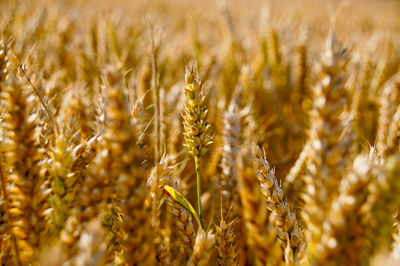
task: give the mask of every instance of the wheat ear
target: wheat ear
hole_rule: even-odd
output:
[[[266,198],[267,208],[273,215],[272,220],[277,233],[277,237],[281,240],[283,248],[286,253],[286,262],[291,263],[301,260],[305,249],[305,241],[303,233],[296,218],[296,214],[291,210],[287,200],[284,195],[284,193],[276,178],[274,169],[271,169],[265,155],[257,145],[254,149],[258,172],[257,176],[260,182],[262,192]]]
[[[203,213],[201,203],[201,189],[200,166],[200,160],[201,156],[205,155],[207,151],[207,146],[211,144],[212,137],[209,131],[211,126],[206,120],[207,110],[205,106],[205,98],[202,93],[202,87],[201,82],[196,78],[197,74],[192,70],[186,70],[185,80],[186,82],[185,93],[187,100],[185,107],[183,116],[184,122],[183,122],[185,131],[184,135],[186,144],[185,145],[189,152],[194,158],[197,180],[197,196],[199,216],[202,227],[204,228]]]

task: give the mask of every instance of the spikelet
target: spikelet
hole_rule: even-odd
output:
[[[97,174],[103,175],[106,174],[103,178],[110,184],[114,184],[114,189],[117,205],[123,214],[124,218],[121,224],[121,228],[125,233],[118,243],[121,245],[124,262],[130,265],[138,263],[151,264],[155,262],[154,238],[154,234],[151,228],[151,209],[148,203],[146,203],[148,199],[147,176],[141,164],[143,161],[143,155],[139,147],[136,143],[138,137],[134,127],[131,123],[130,114],[127,101],[121,87],[123,81],[114,73],[108,73],[108,81],[109,85],[105,91],[106,99],[108,99],[106,109],[108,121],[104,137],[106,153],[102,152],[106,158],[102,158],[103,163],[97,166]],[[104,167],[109,168],[109,172],[104,172]]]
[[[163,225],[163,229],[161,232],[163,239],[162,245],[164,245],[164,250],[163,255],[168,254],[169,263],[172,265],[181,265],[187,262],[193,250],[196,229],[192,220],[193,217],[188,210],[184,208],[171,198],[167,196],[165,207],[165,215],[163,220],[162,218]],[[180,178],[182,171],[185,167],[185,162],[176,172],[171,173],[171,178],[170,183],[182,195],[187,197],[190,186],[187,182],[186,178]],[[161,264],[164,261],[160,260]]]
[[[274,90],[275,95],[283,106],[290,100],[290,93],[288,85],[290,71],[289,70],[290,66],[285,64],[282,59],[281,49],[281,45],[279,41],[278,34],[275,28],[270,25],[268,30],[267,41],[268,64],[272,82],[269,86],[271,86]]]
[[[69,94],[64,101],[66,101],[66,105],[61,108],[59,116],[63,119],[60,124],[62,125],[64,137],[70,146],[69,151],[73,158],[73,162],[71,169],[79,183],[83,184],[86,177],[89,173],[89,165],[93,160],[97,151],[97,146],[102,138],[95,134],[96,111],[90,106],[90,102],[87,98],[83,97],[82,91],[77,91],[79,92]]]
[[[374,74],[371,83],[371,89],[375,94],[375,95],[379,94],[379,92],[385,84],[391,77],[391,76],[395,74],[397,70],[396,69],[393,65],[392,61],[394,57],[393,40],[389,37],[386,41],[384,49],[384,54],[378,63]]]
[[[291,94],[288,98],[290,99],[290,105],[288,108],[288,122],[292,124],[290,129],[294,138],[303,140],[306,136],[306,130],[309,126],[309,118],[308,114],[311,107],[310,75],[309,58],[309,49],[306,41],[308,33],[305,27],[300,32],[299,40],[300,38],[299,45],[295,48],[294,71],[295,75],[293,79],[294,84],[292,84],[293,88]],[[296,147],[297,143],[295,143]]]
[[[264,265],[280,260],[282,255],[279,248],[275,243],[275,234],[274,229],[268,226],[268,222],[269,214],[267,209],[265,208],[263,196],[259,185],[255,178],[252,178],[256,175],[248,165],[252,165],[253,154],[249,151],[244,151],[240,155],[240,166],[239,181],[238,185],[240,197],[242,204],[242,215],[246,231],[246,241],[248,246],[255,256],[256,265]]]
[[[18,77],[24,81],[24,86],[26,86],[28,91],[37,91],[39,96],[39,101],[43,101],[44,105],[42,104],[37,104],[33,111],[38,114],[38,120],[42,121],[38,124],[40,131],[39,138],[39,142],[41,147],[46,152],[52,148],[53,142],[55,136],[55,132],[54,130],[56,126],[52,120],[54,120],[49,116],[49,112],[53,116],[58,112],[59,106],[59,100],[60,96],[58,92],[62,85],[56,81],[60,76],[57,74],[52,75],[50,81],[46,83],[45,88],[42,82],[40,82],[35,74],[31,75],[28,74],[28,70],[26,65],[19,65],[18,72]],[[44,96],[53,99],[46,103]],[[46,158],[48,155],[46,153]]]
[[[10,264],[14,261],[14,263],[21,264],[19,258],[18,251],[16,245],[16,240],[13,234],[10,230],[9,210],[8,193],[6,189],[7,181],[4,173],[3,166],[3,157],[4,156],[0,155],[0,164],[1,186],[2,190],[0,201],[0,263],[5,265]],[[8,58],[8,53],[9,53],[7,45],[2,41],[0,41],[0,92],[5,85],[4,83],[8,77],[8,70],[10,64]],[[14,257],[11,251],[12,243],[14,247]],[[2,148],[0,151],[2,154]],[[1,133],[3,134],[3,130]]]
[[[80,144],[74,147],[73,152],[75,158],[74,162],[72,166],[72,171],[77,174],[80,183],[84,182],[87,175],[88,175],[89,169],[88,169],[96,155],[98,147],[98,143],[101,142],[101,137],[97,136],[93,136],[93,137],[86,141],[82,140]]]
[[[40,150],[37,141],[37,129],[36,122],[37,116],[31,113],[33,106],[34,96],[28,96],[20,84],[14,77],[10,77],[7,81],[7,85],[2,93],[3,103],[7,106],[7,110],[4,116],[4,126],[6,133],[3,148],[5,152],[5,159],[10,172],[7,178],[10,206],[10,214],[12,222],[10,225],[17,240],[17,246],[22,264],[33,263],[38,259],[39,253],[45,242],[49,228],[48,223],[48,209],[47,200],[49,195],[49,191],[47,181],[42,178],[40,174]]]
[[[124,106],[123,97],[117,93],[119,87],[114,88],[115,83],[118,82],[118,77],[113,76],[113,74],[109,74],[108,79],[109,84],[105,90],[106,96],[108,96],[105,110],[107,119],[105,132],[99,144],[99,151],[94,159],[93,166],[89,175],[86,180],[84,189],[87,189],[87,192],[83,192],[81,201],[86,208],[85,212],[92,217],[96,217],[102,210],[105,206],[106,200],[112,198],[113,185],[115,184],[121,162],[110,159],[114,155],[121,160],[125,160],[128,155],[124,155],[124,151],[122,148],[128,142],[129,134],[126,130],[131,130],[129,122],[130,116],[124,112],[126,110],[121,110]],[[107,95],[111,90],[115,94]]]
[[[305,207],[303,214],[308,230],[309,256],[312,257],[323,251],[318,249],[324,222],[326,218],[326,212],[335,196],[337,195],[338,185],[345,171],[345,161],[343,157],[347,151],[340,145],[340,139],[344,131],[344,124],[340,116],[344,110],[347,98],[345,89],[343,83],[344,82],[343,71],[346,64],[346,59],[345,50],[342,50],[332,31],[326,43],[326,48],[321,64],[318,69],[319,80],[318,84],[314,87],[314,97],[313,108],[310,113],[311,117],[311,128],[309,133],[310,145],[310,158],[307,162],[306,190],[304,195]]]
[[[221,200],[221,207],[220,205],[221,214],[219,226],[216,224],[216,248],[219,254],[217,258],[220,265],[236,265],[238,261],[237,240],[237,236],[239,233],[239,228],[234,221],[241,216],[240,200],[237,187],[238,177],[238,163],[237,158],[239,149],[242,139],[242,130],[244,117],[241,113],[239,107],[241,100],[241,88],[237,87],[228,109],[224,114],[223,145],[220,166],[222,171],[219,175],[216,186]],[[218,201],[216,196],[215,201]]]
[[[73,260],[75,256],[79,253],[79,248],[77,245],[81,237],[83,230],[84,230],[83,225],[87,226],[86,225],[88,218],[83,215],[83,211],[77,208],[74,208],[70,216],[65,223],[64,229],[60,233],[60,238],[59,238],[61,249],[68,261],[69,260]]]
[[[215,226],[216,230],[215,237],[215,246],[218,253],[217,258],[218,264],[223,266],[234,265],[238,265],[237,237],[235,227],[236,220],[231,221],[228,225],[222,216],[221,218],[219,226]]]
[[[152,154],[152,140],[148,133],[147,135],[148,128],[152,125],[151,120],[148,120],[148,115],[145,111],[147,107],[143,105],[143,102],[141,98],[138,98],[133,105],[133,106],[131,114],[131,118],[135,124],[136,126],[137,131],[140,132],[137,142],[142,149],[143,149],[145,154]]]
[[[181,86],[175,84],[169,91],[165,90],[165,89],[161,91],[162,105],[162,115],[164,119],[161,120],[162,125],[163,139],[168,140],[167,145],[167,152],[170,156],[177,155],[181,149],[182,145],[182,134],[181,134],[183,127],[181,114],[184,104],[184,96],[181,92]]]
[[[384,87],[382,95],[380,101],[381,107],[380,107],[378,124],[377,141],[376,147],[381,156],[384,156],[388,148],[393,148],[387,146],[389,136],[389,132],[392,119],[396,111],[396,104],[398,104],[400,95],[399,90],[400,92],[400,83],[395,82],[398,80],[394,79],[389,81],[387,85]]]
[[[186,260],[189,258],[192,253],[195,240],[195,228],[193,224],[191,214],[176,203],[169,200],[168,201],[171,207],[170,209],[173,219],[172,223],[173,223],[175,228],[177,229],[172,232],[177,235],[177,241],[182,249],[180,252]]]
[[[185,80],[186,82],[185,93],[187,100],[185,104],[184,112],[183,116],[184,122],[183,121],[185,131],[184,135],[185,139],[185,146],[193,157],[200,157],[207,153],[207,146],[211,144],[211,139],[212,137],[209,131],[211,126],[206,120],[207,110],[204,103],[205,98],[202,93],[202,87],[201,83],[197,78],[193,70],[186,70]]]
[[[96,23],[92,22],[90,28],[90,44],[93,55],[94,58],[95,56],[96,61],[98,60],[99,44],[99,40],[98,27]]]
[[[49,165],[49,172],[51,180],[52,194],[49,199],[50,205],[52,207],[51,220],[54,233],[58,235],[71,213],[71,211],[75,206],[77,194],[79,190],[79,184],[76,173],[73,172],[73,166],[76,160],[74,152],[71,146],[66,143],[66,138],[62,135],[58,135],[55,141],[55,146],[50,154],[51,158],[48,163]]]
[[[154,215],[159,216],[160,214],[159,206],[161,205],[160,201],[162,201],[162,189],[169,181],[170,183],[172,167],[168,164],[170,164],[170,158],[166,156],[163,156],[159,162],[158,171],[157,175],[158,177],[158,182],[156,182],[157,177],[156,177],[156,167],[153,167],[151,171],[150,175],[147,181],[147,184],[150,189],[150,190],[151,201],[155,201],[158,203],[154,205],[158,208],[153,210],[154,214]],[[156,186],[158,183],[158,187]]]
[[[80,251],[76,245],[81,237],[81,234],[90,220],[95,219],[106,209],[106,201],[111,198],[113,189],[109,182],[108,178],[109,172],[112,168],[107,161],[107,151],[105,148],[105,142],[102,137],[97,149],[104,151],[102,153],[98,153],[95,155],[87,150],[82,152],[85,156],[89,156],[93,158],[93,166],[88,174],[85,178],[83,185],[79,194],[78,202],[79,204],[78,208],[75,208],[66,222],[65,228],[62,231],[60,237],[62,247],[68,258],[73,258]],[[76,160],[72,168],[82,169],[85,174],[85,166],[88,162],[85,157],[81,157],[83,160]],[[96,171],[100,171],[101,168],[102,172],[94,172]]]
[[[324,225],[324,231],[319,245],[325,246],[314,258],[310,264],[323,264],[335,260],[335,263],[343,265],[364,265],[368,263],[369,257],[369,243],[366,237],[364,221],[363,220],[366,215],[363,211],[362,207],[367,200],[368,192],[367,188],[371,181],[375,178],[372,166],[367,155],[358,155],[354,161],[351,172],[342,180],[339,186],[339,195],[336,200],[332,203],[329,213],[328,220]]]
[[[260,35],[258,42],[259,42],[260,50],[258,54],[257,52],[257,57],[255,57],[254,61],[252,64],[254,69],[255,75],[255,77],[261,77],[264,70],[264,69],[268,64],[268,59],[267,46],[266,37],[262,35],[261,37]]]
[[[357,135],[357,137],[359,144],[365,137],[369,143],[373,143],[374,139],[374,127],[373,127],[375,120],[368,116],[372,109],[370,97],[370,82],[372,74],[373,68],[372,62],[369,55],[368,58],[362,65],[362,75],[360,85],[356,89],[354,93],[353,100],[352,115],[354,118],[354,130]]]
[[[106,209],[107,201],[115,200],[115,206],[124,214],[124,220],[119,224],[107,225],[114,230],[116,225],[121,227],[117,230],[130,232],[129,236],[121,233],[122,238],[117,240],[123,251],[123,260],[130,264],[137,260],[150,261],[154,260],[153,251],[153,245],[148,244],[137,247],[132,243],[148,236],[152,240],[150,226],[150,210],[147,205],[143,205],[147,198],[146,176],[140,164],[143,160],[136,142],[137,136],[130,119],[130,114],[124,94],[121,87],[122,80],[117,73],[108,72],[107,77],[108,85],[105,89],[106,103],[105,111],[107,119],[105,126],[105,132],[100,141],[97,148],[98,152],[95,157],[89,174],[86,178],[79,198],[80,207],[68,221],[64,232],[61,237],[66,250],[73,256],[77,248],[72,248],[83,230],[86,223],[100,216]],[[119,221],[118,217],[112,217],[111,221]],[[136,211],[131,210],[133,204]],[[135,252],[141,252],[140,256]]]
[[[139,82],[139,88],[138,86],[139,91],[139,95],[143,95],[144,96],[143,100],[143,104],[144,106],[148,106],[151,104],[151,100],[152,98],[150,93],[149,92],[151,88],[151,83],[152,73],[151,62],[146,62],[143,67]]]
[[[301,109],[306,109],[307,107],[307,98],[310,97],[309,84],[308,85],[309,80],[309,76],[308,53],[308,48],[306,44],[302,44],[296,49],[297,57],[297,65],[296,92],[294,93],[298,98],[298,100],[294,102],[300,105]]]
[[[152,227],[155,232],[154,242],[156,246],[156,251],[157,261],[164,265],[168,265],[170,261],[170,246],[168,240],[171,234],[171,228],[169,228],[170,224],[168,224],[164,221],[159,221],[162,219],[166,220],[164,216],[166,215],[164,209],[162,209],[163,204],[162,192],[162,188],[170,181],[171,177],[171,168],[169,164],[170,160],[168,157],[164,156],[160,161],[158,167],[153,167],[153,168],[147,182],[147,184],[150,190],[150,197],[152,209]]]
[[[238,180],[237,156],[242,137],[243,117],[240,112],[239,106],[237,102],[238,95],[231,102],[229,109],[224,113],[223,146],[221,161],[222,174],[220,174],[219,183],[223,200],[222,203],[222,214],[229,222],[238,216],[240,212],[240,203],[239,196],[237,192],[237,178]],[[229,217],[227,217],[229,208]]]
[[[59,33],[57,37],[58,39],[57,49],[56,53],[57,59],[57,65],[61,67],[65,72],[66,76],[68,80],[73,81],[77,79],[77,72],[75,66],[77,65],[76,62],[76,58],[70,53],[69,52],[67,48],[72,39],[71,36],[72,32],[71,28],[73,27],[71,22],[67,21],[65,26],[64,27]]]
[[[282,55],[281,54],[280,49],[280,45],[277,32],[276,31],[270,24],[269,27],[267,35],[267,50],[268,56],[267,54],[268,62],[270,67],[275,70],[281,66]]]
[[[285,259],[287,263],[299,262],[302,258],[303,253],[305,249],[305,241],[303,233],[296,218],[296,214],[291,210],[286,198],[284,197],[284,193],[277,180],[274,169],[271,169],[267,160],[259,147],[256,145],[254,150],[258,172],[257,176],[260,182],[262,192],[266,198],[267,208],[272,214],[271,220],[272,220],[277,233],[277,237],[281,240],[283,249],[288,252]]]
[[[304,183],[301,176],[305,172],[306,168],[306,164],[309,159],[311,146],[309,141],[304,146],[296,161],[289,171],[285,178],[284,189],[287,195],[291,198],[297,203],[301,199],[295,198],[298,196],[298,192],[301,192],[302,187]]]
[[[206,120],[207,110],[205,106],[205,97],[202,93],[202,87],[201,83],[197,78],[197,73],[195,74],[193,70],[186,70],[185,79],[186,84],[185,91],[185,95],[187,99],[184,110],[183,119],[185,144],[183,145],[188,149],[188,153],[193,156],[195,164],[195,169],[197,181],[197,193],[198,213],[201,226],[204,230],[204,224],[201,197],[202,196],[201,191],[200,162],[200,158],[205,155],[208,149],[207,148],[212,142],[212,137],[209,131],[211,126]]]
[[[400,172],[400,157],[398,154],[388,157],[383,163],[383,167],[379,164],[375,166],[375,176],[373,182],[369,183],[367,200],[363,207],[364,216],[363,219],[365,219],[363,223],[366,227],[366,233],[368,240],[371,244],[369,254],[380,250],[384,250],[390,248],[391,242],[391,237],[394,233],[394,229],[393,225],[394,221],[394,214],[398,212],[398,208],[400,201],[400,196],[398,192],[400,188],[399,176]]]
[[[71,123],[75,123],[78,128],[80,135],[80,140],[87,141],[95,135],[94,127],[94,123],[95,119],[93,110],[91,109],[90,102],[87,98],[83,97],[83,93],[76,93],[69,99],[67,110],[68,108],[68,113],[66,117],[71,117]]]
[[[85,51],[83,47],[76,52],[81,55],[79,56],[78,57],[79,66],[78,79],[84,82],[84,83],[87,89],[87,92],[89,97],[93,97],[94,95],[94,88],[95,82],[97,78],[98,72],[95,59],[91,57],[89,57],[89,54]]]
[[[192,254],[189,260],[187,265],[192,266],[204,266],[209,265],[209,263],[212,253],[212,247],[214,246],[215,240],[215,236],[211,231],[205,232],[204,230],[200,229],[199,229],[197,233],[197,234]]]
[[[231,39],[227,39],[226,43],[222,47],[222,51],[219,53],[223,55],[222,63],[222,67],[220,75],[220,83],[222,95],[226,98],[226,103],[229,103],[233,92],[232,88],[236,87],[239,80],[240,72],[241,71],[240,66],[242,62],[240,60],[242,56],[242,48],[240,42],[235,42],[237,41]]]

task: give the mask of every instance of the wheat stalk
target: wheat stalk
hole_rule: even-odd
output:
[[[196,75],[193,70],[186,70],[185,81],[186,81],[185,94],[187,99],[183,116],[184,122],[183,121],[184,126],[185,146],[188,150],[190,155],[194,157],[197,180],[197,196],[199,216],[201,224],[204,230],[203,213],[201,203],[201,189],[200,166],[200,158],[206,154],[207,150],[207,146],[211,144],[212,135],[209,133],[211,125],[205,119],[207,114],[207,110],[204,104],[205,97],[203,96],[201,82],[196,77]]]

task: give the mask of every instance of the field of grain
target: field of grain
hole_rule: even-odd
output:
[[[0,265],[355,265],[400,265],[400,76],[400,1],[380,0],[317,1],[193,0],[97,0],[1,0],[0,9]]]

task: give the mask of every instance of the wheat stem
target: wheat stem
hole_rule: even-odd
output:
[[[200,169],[200,163],[199,158],[198,156],[194,156],[196,172],[197,180],[197,197],[198,205],[199,217],[202,228],[204,231],[204,225],[202,208],[201,199],[201,188]]]
[[[152,39],[151,43],[152,55],[153,79],[154,92],[155,100],[155,105],[156,127],[156,136],[155,159],[158,165],[160,155],[161,147],[161,138],[160,140],[161,134],[161,123],[160,102],[160,91],[158,81],[158,48],[155,43],[154,38],[154,33],[152,28]]]

